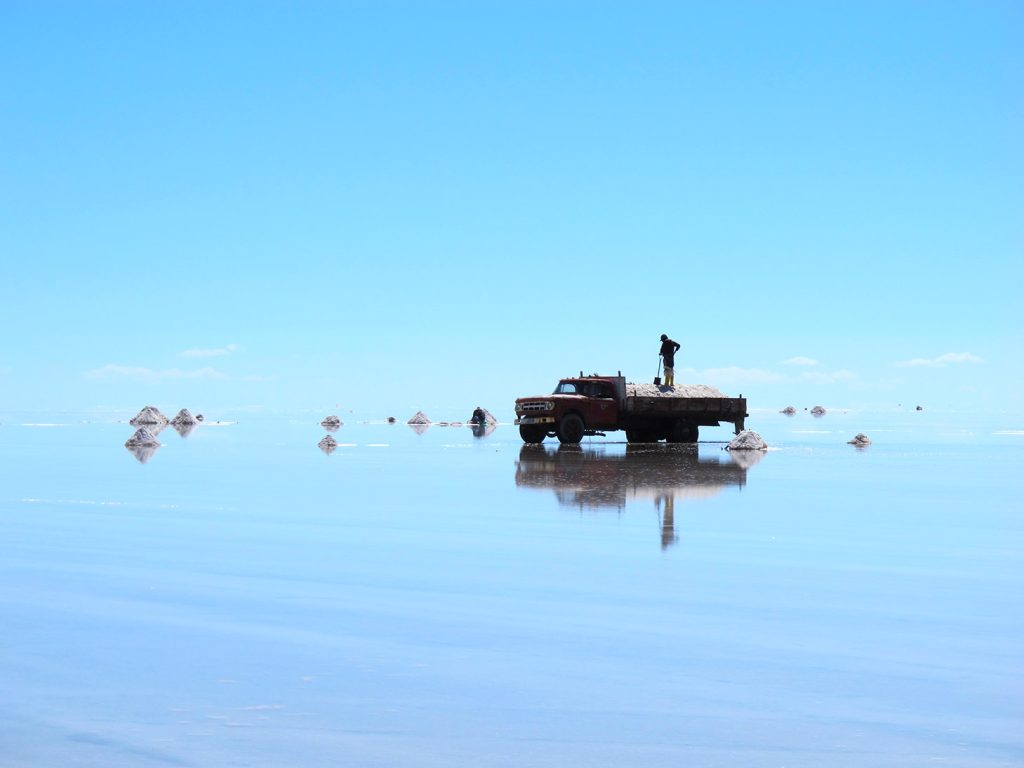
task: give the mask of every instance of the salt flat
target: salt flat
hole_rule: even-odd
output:
[[[524,448],[508,424],[477,440],[469,429],[345,422],[330,456],[319,451],[320,418],[244,418],[224,429],[200,426],[185,439],[168,429],[144,464],[122,446],[133,430],[125,424],[86,424],[34,415],[0,425],[0,513],[3,525],[0,621],[5,629],[0,666],[0,765],[84,765],[709,766],[1000,766],[1024,760],[1020,723],[1024,588],[1020,419],[937,413],[843,413],[832,410],[822,420],[755,413],[749,422],[774,449],[744,463],[722,450],[728,430],[703,429],[699,446],[626,446],[610,435],[574,449]],[[862,451],[844,443],[860,431],[875,441]]]

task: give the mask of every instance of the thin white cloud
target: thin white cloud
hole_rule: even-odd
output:
[[[182,357],[193,358],[202,358],[221,357],[230,355],[236,352],[242,351],[242,347],[236,344],[228,344],[223,347],[217,348],[194,348],[185,350],[181,354]]]
[[[975,364],[984,362],[982,358],[967,352],[957,353],[950,352],[938,356],[934,358],[915,358],[910,360],[893,363],[897,367],[921,367],[938,368],[945,367],[952,364],[969,363]]]
[[[802,356],[795,356],[782,362],[783,365],[806,367],[813,367],[818,365],[820,363],[815,359]]]
[[[103,380],[118,379],[123,379],[153,383],[168,380],[196,379],[219,380],[228,378],[225,374],[211,367],[207,367],[191,370],[183,370],[176,368],[160,370],[143,367],[135,367],[110,364],[89,371],[85,374],[86,378]]]
[[[845,369],[841,369],[833,372],[805,372],[801,375],[801,379],[816,384],[832,384],[854,380],[858,376],[853,372]]]

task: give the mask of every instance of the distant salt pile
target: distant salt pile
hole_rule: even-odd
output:
[[[321,425],[325,428],[332,431],[338,430],[343,423],[337,415],[330,415],[322,420]]]
[[[396,423],[396,419],[394,416],[390,416],[388,417],[387,418],[387,423],[392,424]]]
[[[329,455],[331,453],[337,448],[338,444],[336,440],[331,435],[327,435],[318,443],[318,447],[325,453]]]
[[[411,425],[429,425],[433,423],[431,421],[423,411],[418,411],[413,417],[409,419],[407,423]]]
[[[160,444],[156,436],[146,427],[140,427],[125,443],[125,448],[148,447],[158,447]]]
[[[923,411],[923,407],[919,405],[917,405],[915,410],[918,411]]]
[[[767,450],[768,445],[758,433],[750,430],[744,430],[737,435],[727,446],[727,450],[733,451],[762,450]]]
[[[847,443],[859,447],[864,447],[871,444],[872,441],[863,433],[859,433],[850,441]]]
[[[796,408],[792,406],[787,406],[779,412],[790,417],[796,413]]]
[[[198,423],[198,419],[192,416],[188,409],[182,408],[170,422],[172,426],[176,426],[193,425]]]
[[[164,426],[168,424],[168,419],[154,406],[145,406],[129,423],[135,427],[157,425]]]
[[[816,405],[811,409],[810,413],[815,416],[822,416],[826,414],[826,409],[820,405]]]
[[[705,398],[722,398],[727,396],[719,390],[708,385],[696,384],[682,384],[672,387],[649,384],[642,384],[626,383],[626,397],[642,397],[647,398],[670,397]]]

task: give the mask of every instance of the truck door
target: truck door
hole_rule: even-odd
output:
[[[585,406],[586,412],[584,417],[588,428],[602,429],[607,428],[615,428],[617,424],[617,404],[610,385],[606,382],[586,382],[583,386],[583,393],[586,397]]]

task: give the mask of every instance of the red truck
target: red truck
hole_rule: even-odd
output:
[[[663,439],[674,443],[696,443],[700,426],[718,426],[722,422],[732,423],[737,434],[743,430],[746,416],[746,398],[729,398],[713,388],[702,385],[657,386],[652,384],[628,384],[622,375],[606,376],[595,374],[583,376],[562,379],[551,395],[518,398],[515,404],[516,422],[525,443],[540,443],[548,436],[556,436],[561,443],[579,443],[585,435],[603,435],[609,431],[624,430],[629,443],[655,442]]]

